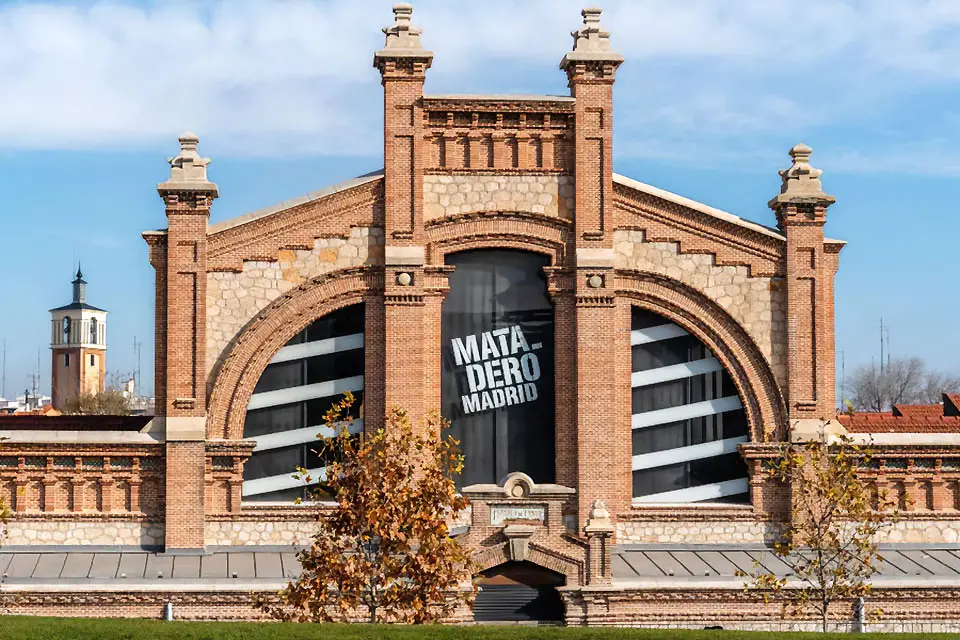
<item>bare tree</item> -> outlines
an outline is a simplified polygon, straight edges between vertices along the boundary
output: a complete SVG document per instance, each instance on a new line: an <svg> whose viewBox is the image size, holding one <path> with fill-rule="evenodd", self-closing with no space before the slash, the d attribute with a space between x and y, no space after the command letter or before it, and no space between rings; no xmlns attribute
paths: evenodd
<svg viewBox="0 0 960 640"><path fill-rule="evenodd" d="M882 371L873 364L859 367L853 373L849 387L850 401L855 410L876 412L888 411L896 404L932 404L940 401L943 393L960 392L960 377L927 370L922 358L893 358Z"/></svg>
<svg viewBox="0 0 960 640"><path fill-rule="evenodd" d="M75 415L129 415L131 412L128 399L118 390L106 389L97 394L83 393L68 400L63 413Z"/></svg>
<svg viewBox="0 0 960 640"><path fill-rule="evenodd" d="M943 393L960 393L960 375L952 375L939 372L928 372L925 376L923 380L919 395L916 401L921 404L929 404L941 402Z"/></svg>

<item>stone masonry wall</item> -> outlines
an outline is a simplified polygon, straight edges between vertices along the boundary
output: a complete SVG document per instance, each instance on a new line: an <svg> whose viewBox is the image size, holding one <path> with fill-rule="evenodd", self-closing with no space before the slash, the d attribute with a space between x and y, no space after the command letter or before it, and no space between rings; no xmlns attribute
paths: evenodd
<svg viewBox="0 0 960 640"><path fill-rule="evenodd" d="M372 264L382 264L384 237L381 228L354 227L349 238L322 238L315 240L313 250L281 250L276 261L246 261L241 272L212 272L208 274L207 297L207 355L206 370L208 374L227 345L256 314L278 297L313 277L335 270Z"/></svg>
<svg viewBox="0 0 960 640"><path fill-rule="evenodd" d="M6 534L3 538L3 546L60 545L135 546L155 546L162 545L164 541L164 527L163 523L123 520L104 519L94 520L79 520L75 519L53 520L10 520L6 525Z"/></svg>
<svg viewBox="0 0 960 640"><path fill-rule="evenodd" d="M205 543L209 546L281 545L298 545L309 546L312 535L317 531L317 522L313 518L305 520L282 519L271 520L206 521Z"/></svg>
<svg viewBox="0 0 960 640"><path fill-rule="evenodd" d="M747 521L725 520L719 518L715 521L619 521L617 525L616 538L617 544L762 544L775 541L778 531L778 526L775 522L765 521Z"/></svg>
<svg viewBox="0 0 960 640"><path fill-rule="evenodd" d="M778 382L782 386L786 384L786 300L778 280L765 277L750 277L746 266L717 266L711 254L679 254L675 243L659 242L646 242L642 230L621 230L614 233L617 268L640 270L662 274L694 287L715 301L738 321L753 339L770 363Z"/></svg>
<svg viewBox="0 0 960 640"><path fill-rule="evenodd" d="M940 519L935 516L918 520L904 518L892 524L877 535L876 539L878 543L944 543L953 544L960 541L960 520L954 519Z"/></svg>
<svg viewBox="0 0 960 640"><path fill-rule="evenodd" d="M570 176L548 175L509 175L492 173L476 175L425 175L423 185L423 216L425 221L460 214L490 211L503 211L533 213L569 219L573 219L573 180Z"/></svg>

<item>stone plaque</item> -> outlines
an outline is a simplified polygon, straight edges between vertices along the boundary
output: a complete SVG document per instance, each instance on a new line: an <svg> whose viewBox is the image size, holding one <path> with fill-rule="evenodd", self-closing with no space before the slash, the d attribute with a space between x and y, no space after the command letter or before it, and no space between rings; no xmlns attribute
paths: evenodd
<svg viewBox="0 0 960 640"><path fill-rule="evenodd" d="M537 506L492 505L490 511L491 525L498 526L503 525L505 521L516 519L544 522L545 518L545 507L541 505Z"/></svg>

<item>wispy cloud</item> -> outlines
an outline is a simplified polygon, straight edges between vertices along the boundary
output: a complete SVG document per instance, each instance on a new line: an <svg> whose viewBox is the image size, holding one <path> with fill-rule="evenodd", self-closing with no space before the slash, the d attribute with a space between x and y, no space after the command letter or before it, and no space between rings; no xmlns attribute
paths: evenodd
<svg viewBox="0 0 960 640"><path fill-rule="evenodd" d="M167 144L181 130L194 129L221 154L250 155L311 154L378 154L380 147L380 87L370 59L384 38L378 28L390 22L390 3L347 0L266 2L223 0L137 4L117 2L0 4L0 148L109 148ZM613 33L614 46L628 58L617 84L618 154L667 156L678 162L694 162L706 152L753 154L754 148L784 141L846 127L834 150L846 168L872 164L866 154L843 150L876 128L908 127L912 106L930 91L957 92L960 73L960 4L951 0L808 0L802 3L743 0L723 3L712 0L612 0L605 3L604 22ZM570 45L569 32L578 25L580 2L573 0L490 0L484 3L425 0L415 3L415 22L424 28L423 42L437 55L427 80L429 91L523 88L530 92L562 92L566 88L556 64ZM947 120L951 114L927 110L924 125Z"/></svg>

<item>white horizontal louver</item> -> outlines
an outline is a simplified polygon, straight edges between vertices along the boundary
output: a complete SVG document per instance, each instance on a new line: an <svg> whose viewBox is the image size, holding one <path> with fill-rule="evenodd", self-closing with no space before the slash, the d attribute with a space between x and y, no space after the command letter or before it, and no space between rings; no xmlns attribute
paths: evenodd
<svg viewBox="0 0 960 640"><path fill-rule="evenodd" d="M663 504L679 504L715 500L729 496L747 493L749 489L748 479L743 478L719 482L642 496L633 499L634 504L658 503Z"/></svg>
<svg viewBox="0 0 960 640"><path fill-rule="evenodd" d="M726 397L635 414L632 417L632 429L638 429L717 414L742 408L742 404L737 396Z"/></svg>
<svg viewBox="0 0 960 640"><path fill-rule="evenodd" d="M306 401L312 399L338 396L348 391L353 392L362 391L364 387L364 376L356 376L329 381L252 394L247 409L251 410Z"/></svg>

